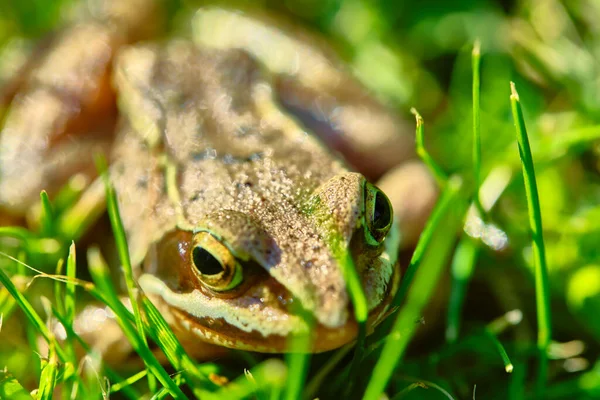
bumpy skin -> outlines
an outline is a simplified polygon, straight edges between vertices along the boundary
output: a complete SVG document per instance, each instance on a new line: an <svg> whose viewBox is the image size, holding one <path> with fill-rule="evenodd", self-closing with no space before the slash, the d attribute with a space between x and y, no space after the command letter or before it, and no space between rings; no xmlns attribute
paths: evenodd
<svg viewBox="0 0 600 400"><path fill-rule="evenodd" d="M149 35L148 27L156 27L156 4L145 0L90 1L103 6L78 19L48 43L13 102L0 138L0 207L18 214L32 205L41 189L56 187L77 170L92 174L91 151L113 146L111 171L140 287L154 300L170 322L182 331L218 345L269 352L286 351L288 334L306 331L306 321L296 314L302 308L315 318L314 351L328 350L353 340L357 329L343 274L344 268L355 268L367 298L370 326L380 321L400 278L396 258L399 242L396 222L387 238L379 244L369 237L366 221L373 213L364 176L349 169L350 164L372 179L412 155L412 146L403 124L371 95L314 39L301 33L286 34L272 25L228 11L208 9L196 14L195 45L185 40L123 47L128 43ZM243 283L227 292L216 292L203 285L190 259L195 236L208 232L225 246L242 265ZM116 108L112 88L116 88L120 114L115 142Z"/></svg>
<svg viewBox="0 0 600 400"><path fill-rule="evenodd" d="M389 294L398 243L390 239L365 251L365 178L350 171L317 140L277 107L271 84L256 62L243 51L199 49L189 42L176 41L163 45L144 45L124 50L116 63L116 81L125 117L117 142L113 177L134 261L141 262L155 242L158 255L180 253L181 257L157 257L140 277L140 284L146 293L164 301L184 325L211 342L229 347L268 351L285 351L285 337L307 329L305 322L289 310L293 297L316 318L320 335L314 350L325 350L344 344L356 334L356 327L349 313L349 301L341 266L344 255L336 252L339 247L348 255L355 248L369 257L355 257L361 278L366 284L369 308L376 320L385 307L379 307ZM216 293L207 289L193 273L190 252L192 232L208 231L220 239L243 262L243 274L254 278L253 283L239 292ZM159 243L166 234L179 239Z"/></svg>
<svg viewBox="0 0 600 400"><path fill-rule="evenodd" d="M296 116L304 125L313 131L332 149L336 150L355 168L371 179L377 179L388 170L414 156L414 149L411 126L399 118L373 96L357 81L331 48L318 37L295 27L291 24L285 25L266 15L249 14L217 8L207 8L198 10L194 19L194 41L202 46L225 49L232 48L243 48L266 66L274 76L274 85L281 105Z"/></svg>
<svg viewBox="0 0 600 400"><path fill-rule="evenodd" d="M91 0L85 2L72 23L49 39L44 40L26 65L29 69L17 74L0 89L0 99L7 101L20 88L13 99L0 135L0 210L16 215L26 213L36 201L42 188L52 193L77 171L93 177L95 172L92 158L86 155L97 153L109 154L117 115L114 92L111 86L112 61L119 48L128 43L151 36L161 25L156 22L157 4L144 0L107 1Z"/></svg>
<svg viewBox="0 0 600 400"><path fill-rule="evenodd" d="M378 185L390 198L400 227L402 248L407 249L415 245L438 196L437 185L426 167L415 159L414 148L413 125L400 118L367 90L352 74L344 63L340 61L330 46L319 37L267 15L217 8L204 8L197 11L193 23L194 30L193 39L199 45L214 48L243 48L273 73L273 81L279 103L303 125L315 134L350 165L371 180L378 180Z"/></svg>

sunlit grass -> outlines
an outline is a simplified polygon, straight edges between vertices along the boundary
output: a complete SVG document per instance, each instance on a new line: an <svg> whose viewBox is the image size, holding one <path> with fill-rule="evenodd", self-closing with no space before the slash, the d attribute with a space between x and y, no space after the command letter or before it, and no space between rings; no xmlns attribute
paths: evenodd
<svg viewBox="0 0 600 400"><path fill-rule="evenodd" d="M447 175L430 154L425 147L424 130L424 122L422 117L415 108L411 108L411 113L415 116L416 122L416 131L415 135L416 139L416 152L421 159L429 169L439 186L444 186L448 179Z"/></svg>
<svg viewBox="0 0 600 400"><path fill-rule="evenodd" d="M0 246L7 244L12 259L0 254L0 360L0 398L23 399L40 398L123 398L282 399L345 398L390 399L443 398L587 399L600 397L598 334L589 320L598 310L588 300L583 319L576 323L566 310L549 308L550 285L559 302L568 302L563 288L581 263L597 266L598 224L593 212L597 206L597 150L594 146L600 137L594 82L596 70L588 65L592 54L585 48L599 43L598 35L590 31L580 41L563 21L585 22L576 7L550 2L547 27L521 14L508 39L496 43L496 23L509 24L516 22L502 14L485 30L488 16L466 6L459 16L468 26L464 35L479 34L485 46L459 48L452 28L458 19L456 11L437 17L415 3L411 8L421 19L413 20L403 55L404 40L395 24L415 18L405 11L399 19L393 6L341 1L338 10L315 11L302 8L302 19L325 32L351 32L359 48L345 49L366 79L365 71L382 71L369 86L381 86L392 98L411 99L427 120L428 147L425 143L423 117L416 112L416 152L428 166L443 192L410 259L388 318L365 339L366 304L352 262L342 263L362 333L357 342L321 356L306 353L312 344L310 334L291 338L289 354L282 356L234 352L227 358L208 362L189 356L159 311L136 287L114 191L105 179L89 182L76 175L52 200L42 191L34 228L0 226ZM134 352L131 365L105 365L91 344L74 332L77 313L91 298L111 308ZM28 36L49 29L57 19L58 2L31 19L27 3L16 4L16 11L0 15L0 45L15 26L4 23L5 14L27 22L16 34ZM79 241L108 208L121 265L107 262L98 247L84 247ZM560 221L544 239L540 214L555 195L537 182L546 171L558 172L569 192L562 209L550 217ZM493 222L506 232L509 244L498 251L485 243L484 233L474 238L462 231L470 204L485 224ZM551 319L563 336L585 341L589 349L574 360L549 360L546 352L552 336ZM449 93L440 93L442 87L420 63L441 65L458 53ZM125 308L110 271L122 265L132 310ZM505 88L510 78L519 82L531 135L527 135L521 105L515 89L508 101ZM442 297L443 305L434 318L425 318L427 305ZM562 361L589 362L579 372L568 372ZM521 165L514 149L510 111L516 124ZM485 186L499 170L508 171L491 190ZM448 268L452 285L445 291L439 284ZM575 263L560 253L568 241ZM51 329L58 320L66 334L61 338ZM532 283L520 265L534 265ZM362 30L354 21L366 21L370 31ZM470 53L463 65L460 52L467 48ZM293 0L285 3L292 11L299 7ZM473 301L479 302L479 314L473 315ZM366 55L379 55L373 66ZM519 185L521 167L526 185ZM497 193L493 201L486 200L493 190ZM531 325L537 317L537 336ZM550 26L558 32L542 34Z"/></svg>
<svg viewBox="0 0 600 400"><path fill-rule="evenodd" d="M196 362L189 358L160 314L146 298L142 297L140 302L134 294L134 284L124 231L119 215L115 194L109 182L105 179L107 207L115 235L118 252L127 277L131 280L129 288L133 314L123 306L111 281L106 263L98 250L94 248L88 249L88 265L94 284L74 281L76 253L74 245L70 246L66 263L66 277L57 276L57 293L61 293L53 311L65 328L68 339L63 343L59 343L27 301L14 286L9 278L2 272L1 280L37 329L49 344L49 361L43 369L39 390L46 396L57 384L75 386L64 377L62 382L57 380L54 358L74 364L74 342L82 343L73 330L76 282L97 299L112 309L125 336L146 366L146 372L138 373L134 379L118 380L114 383L120 392L141 378L153 376L158 383L149 379L148 388L159 399L168 393L175 398L186 398L179 386L186 384L198 398L243 398L249 394L267 390L277 398L281 395L288 399L301 398L309 358L305 353L310 343L306 341L308 336L291 344L294 352L289 356L287 367L270 361L263 368L261 363L249 373L240 378L240 384L219 388L196 367ZM386 338L386 346L378 363L386 370L387 378L382 380L383 374L375 373L369 382L369 387L376 387L366 394L367 398L374 392L383 391L393 370L409 340L410 335L403 335L402 346L396 347L395 340L399 331L412 331L416 326L413 322L420 312L433 288L453 242L452 237L460 225L464 212L458 204L467 204L459 197L460 181L452 178L432 218L422 242L431 247L422 246L413 262L413 269L423 261L424 267L408 297L407 308L400 312L392 335ZM156 343L179 374L170 377L149 349L146 334ZM281 378L274 379L269 373L268 380L263 373L268 364ZM345 384L341 390L350 397L357 396ZM362 371L361 358L355 358L356 371ZM437 229L442 221L446 222L444 230ZM51 210L53 205L48 202L45 208ZM59 262L58 271L62 271L63 262ZM65 289L58 285L61 281L65 282ZM346 372L352 374L352 367L347 367ZM127 397L131 397L131 392L123 392ZM403 290L408 290L409 286L406 282ZM89 346L83 342L84 348L90 350ZM325 384L322 380L312 381ZM455 223L447 224L453 218ZM310 391L319 390L313 386ZM334 373L329 368L324 371ZM389 348L397 348L390 352Z"/></svg>
<svg viewBox="0 0 600 400"><path fill-rule="evenodd" d="M539 367L537 385L538 395L543 396L548 374L548 364L547 353L551 338L551 323L550 294L544 241L539 197L536 179L534 164L520 101L515 85L511 82L511 93L510 98L517 136L518 145L522 166L532 239L533 251L533 261L535 266L536 298L538 333Z"/></svg>
<svg viewBox="0 0 600 400"><path fill-rule="evenodd" d="M453 343L459 336L460 317L468 284L473 273L479 250L479 243L463 233L453 257L451 266L452 288L448 306L446 333L446 340ZM473 165L472 165L474 185L473 196L473 209L477 211L478 217L472 216L472 218L484 218L486 214L480 200L481 174L481 159L482 155L481 142L480 109L480 95L481 55L481 43L476 40L471 55L472 79L473 148L472 153Z"/></svg>
<svg viewBox="0 0 600 400"><path fill-rule="evenodd" d="M19 383L17 379L12 376L8 371L4 370L5 371L0 371L0 397L3 398L17 400L31 400L32 398L28 391Z"/></svg>
<svg viewBox="0 0 600 400"><path fill-rule="evenodd" d="M163 398L168 395L174 398L188 398L181 387L186 386L197 398L221 398L240 399L252 396L293 399L304 397L307 390L312 395L330 384L324 378L329 374L345 384L338 388L340 395L356 398L378 399L393 379L394 372L401 362L417 327L419 318L430 298L443 269L449 263L456 236L462 226L469 202L460 178L453 176L448 178L430 157L429 163L444 188L440 199L421 238L393 304L399 311L381 325L374 337L382 341L374 343L374 350L382 343L382 349L369 351L367 359L375 365L371 372L362 356L353 358L354 365L335 370L335 362L312 380L308 375L310 356L304 353L310 342L304 337L293 343L295 352L286 358L287 365L278 360L268 359L247 372L240 374L231 384L222 386L211 380L198 363L189 357L159 312L145 297L138 298L115 194L109 182L105 179L107 206L128 288L133 313L124 307L111 281L107 265L97 248L88 249L88 265L94 284L75 281L76 249L71 244L65 264L59 263L58 272L65 270L65 277L58 277L55 286L59 295L53 312L67 331L67 340L59 342L32 306L12 282L9 276L0 269L0 281L27 317L31 326L45 339L48 345L47 359L43 361L37 391L39 398L49 398L57 387L69 388L70 393L99 393L85 387L85 381L59 367L59 362L73 369L77 361L75 357L75 344L82 345L86 351L92 350L74 333L73 326L77 298L76 287L81 286L98 300L112 309L125 336L144 363L145 369L126 379L119 376L105 366L102 373L110 377L112 385L111 393L120 393L127 398L135 398L141 380L147 379L147 389L153 398ZM19 238L26 244L42 240L44 236L55 231L54 206L43 193L40 235L17 229L4 228L2 233ZM448 390L434 382L423 379L398 389L396 396L401 397L413 391L428 387L435 388L449 398L455 398ZM510 372L514 367L506 351L493 330L486 328L483 335L488 337L502 359L506 370ZM176 374L169 374L151 351L146 337L150 338L163 352ZM359 373L364 384L364 392L350 391L347 378ZM422 119L417 115L417 128L422 139ZM474 257L454 257L456 265ZM14 380L8 380L12 388L19 388ZM304 389L304 383L308 377L310 384Z"/></svg>
<svg viewBox="0 0 600 400"><path fill-rule="evenodd" d="M481 45L479 41L476 41L472 51L472 93L473 105L472 109L473 117L473 150L472 154L473 162L474 184L474 204L483 218L484 216L484 211L479 198L479 193L481 182L481 165L482 161L481 134L480 109L480 97L481 85L480 81L481 71Z"/></svg>
<svg viewBox="0 0 600 400"><path fill-rule="evenodd" d="M434 289L453 246L455 233L462 223L462 219L466 210L466 201L460 196L461 180L455 177L449 180L436 208L432 213L431 224L426 228L426 232L431 229L433 237L422 259L417 260L420 265L415 273L415 278L410 286L404 307L399 312L393 327L385 340L385 344L370 379L364 398L368 400L378 400L385 389L413 334L418 325L418 320ZM444 229L439 229L442 219L444 223Z"/></svg>

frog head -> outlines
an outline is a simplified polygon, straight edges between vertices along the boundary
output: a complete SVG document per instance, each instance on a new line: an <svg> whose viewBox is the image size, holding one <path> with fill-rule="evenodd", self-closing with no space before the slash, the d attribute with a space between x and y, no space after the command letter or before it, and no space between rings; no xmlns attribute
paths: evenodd
<svg viewBox="0 0 600 400"><path fill-rule="evenodd" d="M358 173L343 172L328 179L309 193L291 196L273 195L274 186L268 198L251 184L238 187L237 202L219 207L195 223L192 229L177 229L166 234L146 259L144 271L139 280L141 286L148 295L157 299L173 318L175 323L206 341L226 347L265 352L284 352L288 347L287 339L292 335L312 331L314 352L336 348L353 340L358 330L344 275L345 269L351 268L356 271L365 293L369 312L369 325L373 326L382 318L399 279L396 258L398 243L396 228L391 206L385 194Z"/></svg>

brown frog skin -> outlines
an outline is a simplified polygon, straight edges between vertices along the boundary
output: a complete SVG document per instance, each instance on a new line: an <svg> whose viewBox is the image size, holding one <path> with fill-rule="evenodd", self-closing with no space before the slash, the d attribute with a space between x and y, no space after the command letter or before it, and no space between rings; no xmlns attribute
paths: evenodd
<svg viewBox="0 0 600 400"><path fill-rule="evenodd" d="M213 22L222 27L223 17L239 18L242 14L218 9L200 10L196 16L195 43L184 40L124 45L147 35L142 21L152 18L155 3L144 2L147 15L131 13L141 0L107 4L104 12L74 24L50 44L13 101L0 137L0 206L16 214L30 208L42 187L56 187L77 170L92 175L90 154L93 149L112 146L111 179L115 187L139 285L182 336L195 337L220 346L265 352L285 352L289 336L311 330L297 310L307 311L315 320L313 351L327 351L354 340L357 326L342 270L354 268L365 292L371 328L381 320L400 279L397 257L401 234L387 197L360 173L352 171L347 162L374 178L412 154L402 124L320 47L300 41L269 25L270 34L260 42L285 54L295 48L302 61L293 69L277 67L265 52L257 51L252 40L243 41L249 24L265 24L264 20L243 17L231 31L234 43L209 43L199 29ZM97 29L87 44L72 38L75 31L82 35L88 29ZM368 149L400 149L384 152L370 164ZM120 114L116 130L112 88L116 90ZM324 142L343 152L347 161L325 146ZM62 49L74 59L58 57ZM365 129L375 127L365 142ZM98 45L93 39L105 35Z"/></svg>
<svg viewBox="0 0 600 400"><path fill-rule="evenodd" d="M112 143L117 113L111 81L112 60L118 49L127 43L150 37L161 26L157 21L158 7L156 3L143 0L128 0L107 2L93 1L80 8L78 14L66 28L43 40L27 63L28 69L16 71L13 79L6 81L0 89L0 95L5 101L12 100L0 137L0 210L13 215L22 215L32 207L43 188L52 194L74 174L79 172L91 177L96 175L92 157L82 157L82 154L108 153Z"/></svg>

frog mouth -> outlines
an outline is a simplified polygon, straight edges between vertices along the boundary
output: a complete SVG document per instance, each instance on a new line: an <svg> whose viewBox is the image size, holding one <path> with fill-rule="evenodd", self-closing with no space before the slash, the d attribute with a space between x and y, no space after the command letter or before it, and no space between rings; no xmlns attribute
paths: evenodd
<svg viewBox="0 0 600 400"><path fill-rule="evenodd" d="M290 346L290 335L269 334L265 336L256 331L246 331L229 324L223 319L216 319L204 317L198 317L176 308L171 309L176 318L176 323L186 330L210 343L229 348L267 353L283 353L297 351ZM344 324L338 327L328 327L319 322L310 328L311 341L312 345L307 351L317 353L333 350L354 341L358 334L358 324L354 318L349 318ZM399 268L394 268L395 272L389 285L388 292L383 301L370 311L367 323L367 334L371 334L374 329L385 317L392 299L399 282Z"/></svg>
<svg viewBox="0 0 600 400"><path fill-rule="evenodd" d="M325 286L318 286L320 302L307 303L290 291L290 281L276 275L277 270L255 276L257 280L249 280L247 288L234 296L224 296L198 286L182 286L174 281L148 272L141 275L138 280L140 287L165 315L169 317L171 325L178 327L182 334L224 347L262 352L277 353L290 351L289 338L294 335L311 333L313 345L309 350L313 352L321 352L337 348L353 341L358 333L358 325L354 317L355 313L346 287L341 287L339 292L329 292ZM399 239L398 231L394 229L385 240L378 256L368 255L365 249L350 243L347 255L353 260L352 249L356 250L358 255L351 263L358 273L362 282L368 312L367 325L368 334L384 318L400 281L400 271L396 257ZM299 303L315 320L311 325L297 313ZM326 285L329 281L320 276L321 285ZM367 258L361 258L360 254L367 254Z"/></svg>
<svg viewBox="0 0 600 400"><path fill-rule="evenodd" d="M210 299L197 290L191 293L182 294L173 292L160 280L150 275L141 275L139 284L148 296L163 310L168 309L166 313L172 316L172 322L184 335L190 333L206 342L229 348L269 353L283 353L291 351L289 338L295 334L310 332L312 339L312 346L308 351L316 353L331 350L352 342L358 335L358 325L355 319L350 317L342 325L333 327L317 322L311 327L301 317L279 307L256 304L256 298L244 296L234 300L228 298L227 302L236 301L238 313L231 312L231 306L219 310L219 306L224 307L228 304L221 304L222 299ZM384 317L398 285L400 272L396 265L382 300L370 310L367 325L369 334ZM186 304L215 301L212 307L207 306L203 310L191 309ZM354 315L349 304L349 315ZM190 300L192 295L195 301Z"/></svg>

